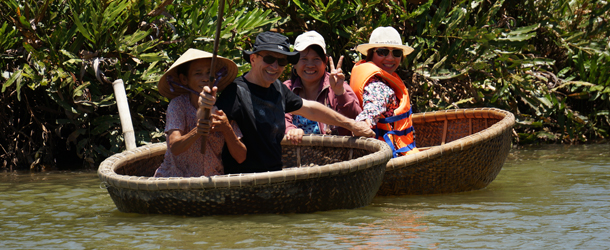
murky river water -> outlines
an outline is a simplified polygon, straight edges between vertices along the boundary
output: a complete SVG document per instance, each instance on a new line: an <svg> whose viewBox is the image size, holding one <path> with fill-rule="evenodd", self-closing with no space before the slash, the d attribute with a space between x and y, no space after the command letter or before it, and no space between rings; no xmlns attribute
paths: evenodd
<svg viewBox="0 0 610 250"><path fill-rule="evenodd" d="M372 205L360 209L331 211L308 214L188 217L157 215L124 214L118 211L105 189L101 189L97 173L0 173L0 249L138 249L249 248L394 249L399 248L432 249L610 249L610 145L590 145L585 146L547 146L517 150L513 150L496 180L483 190L443 195L376 198Z"/></svg>

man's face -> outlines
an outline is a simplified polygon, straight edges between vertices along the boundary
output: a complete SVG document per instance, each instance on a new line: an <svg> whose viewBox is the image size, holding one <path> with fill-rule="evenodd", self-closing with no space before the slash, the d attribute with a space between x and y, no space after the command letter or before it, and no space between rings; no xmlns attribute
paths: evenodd
<svg viewBox="0 0 610 250"><path fill-rule="evenodd" d="M255 82L253 83L267 87L269 86L280 77L287 63L287 56L276 52L266 51L262 51L257 53L250 55L250 61L252 66L251 73L253 74Z"/></svg>

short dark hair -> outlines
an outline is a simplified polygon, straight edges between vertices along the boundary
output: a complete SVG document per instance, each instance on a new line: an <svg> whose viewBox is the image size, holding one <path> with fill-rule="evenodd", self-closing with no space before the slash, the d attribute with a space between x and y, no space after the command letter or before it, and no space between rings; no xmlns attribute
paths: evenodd
<svg viewBox="0 0 610 250"><path fill-rule="evenodd" d="M318 45L312 45L307 48L311 48L319 57L323 59L325 63L327 62L328 58L324 51L322 47Z"/></svg>
<svg viewBox="0 0 610 250"><path fill-rule="evenodd" d="M181 75L181 74L186 76L187 77L188 77L188 73L190 69L190 65L192 61L189 61L179 65L176 70L177 70L177 74L178 76Z"/></svg>
<svg viewBox="0 0 610 250"><path fill-rule="evenodd" d="M375 48L370 48L367 52L367 57L366 55L365 61L372 61L374 54Z"/></svg>

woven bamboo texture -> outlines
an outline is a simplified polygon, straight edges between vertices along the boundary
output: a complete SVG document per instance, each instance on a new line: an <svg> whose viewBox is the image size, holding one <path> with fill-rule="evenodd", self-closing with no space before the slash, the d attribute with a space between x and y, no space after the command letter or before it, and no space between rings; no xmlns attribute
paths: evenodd
<svg viewBox="0 0 610 250"><path fill-rule="evenodd" d="M286 141L282 142L284 167L283 171L190 178L157 178L151 177L163 160L166 149L166 143L152 144L111 156L99 165L98 174L118 209L122 212L152 214L152 213L196 216L224 214L300 213L338 209L347 209L361 207L370 204L381 184L387 163L391 157L391 149L384 143L376 139L334 136L307 135L301 144L294 146Z"/></svg>
<svg viewBox="0 0 610 250"><path fill-rule="evenodd" d="M461 109L413 114L413 120L417 146L422 149L422 152L394 158L388 162L383 183L378 192L378 196L435 194L467 191L480 189L485 187L494 180L500 171L508 155L511 145L511 134L514 123L514 115L507 111L491 108L480 108L478 109Z"/></svg>

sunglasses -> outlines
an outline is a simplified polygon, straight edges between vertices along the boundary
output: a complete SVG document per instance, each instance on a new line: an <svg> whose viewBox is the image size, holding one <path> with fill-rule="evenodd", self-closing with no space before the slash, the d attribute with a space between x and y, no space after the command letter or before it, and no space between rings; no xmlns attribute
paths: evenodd
<svg viewBox="0 0 610 250"><path fill-rule="evenodd" d="M390 50L386 48L380 48L375 50L378 56L382 57L386 57L390 52ZM403 50L401 49L393 49L395 50L391 50L393 57L397 57L396 58L404 56L403 55Z"/></svg>
<svg viewBox="0 0 610 250"><path fill-rule="evenodd" d="M273 64L277 59L278 65L282 67L287 65L288 63L288 59L286 58L277 58L273 56L269 55L264 55L266 56L258 55L263 57L263 61L268 64Z"/></svg>

